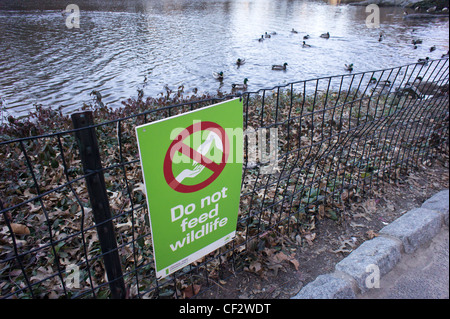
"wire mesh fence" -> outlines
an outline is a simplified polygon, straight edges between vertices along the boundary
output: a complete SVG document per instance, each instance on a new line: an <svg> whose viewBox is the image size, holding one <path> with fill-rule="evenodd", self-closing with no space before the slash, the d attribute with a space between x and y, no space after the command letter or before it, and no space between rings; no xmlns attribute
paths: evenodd
<svg viewBox="0 0 450 319"><path fill-rule="evenodd" d="M197 109L234 96L185 103L150 109L142 113L97 124L90 122L71 130L0 142L1 156L0 205L0 298L181 298L195 295L200 287L207 287L248 266L246 257L259 245L264 245L264 238L271 232L281 236L296 232L310 218L321 214L337 219L344 204L357 194L363 194L378 186L380 182L408 173L418 162L426 160L442 150L448 151L448 105L449 65L448 58L377 71L342 75L297 82L258 91L243 93L245 141L240 205L236 238L232 242L168 277L158 281L155 275L151 235L141 169L134 128L139 125ZM82 162L79 137L89 131L93 136L100 161L88 170ZM93 213L94 203L106 200L108 214L99 217ZM253 140L267 139L267 148L255 153ZM97 183L104 191L103 195L88 191L87 183ZM105 247L102 231L109 227L113 235Z"/></svg>

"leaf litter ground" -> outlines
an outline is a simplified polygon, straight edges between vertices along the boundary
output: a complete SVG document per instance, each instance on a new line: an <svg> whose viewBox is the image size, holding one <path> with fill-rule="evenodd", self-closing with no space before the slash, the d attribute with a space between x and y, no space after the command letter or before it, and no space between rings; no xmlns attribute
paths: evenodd
<svg viewBox="0 0 450 319"><path fill-rule="evenodd" d="M382 228L413 208L418 207L426 200L437 192L449 188L449 159L448 154L439 154L438 159L432 164L425 165L394 183L383 183L381 187L372 191L370 195L350 204L338 220L325 217L316 216L306 233L293 239L283 236L278 236L261 250L255 249L253 260L245 270L226 279L215 283L211 289L194 297L201 299L286 299L290 298L299 292L303 286L314 280L319 275L333 272L335 265L365 241L374 238Z"/></svg>
<svg viewBox="0 0 450 319"><path fill-rule="evenodd" d="M131 273L138 266L140 288L129 278L129 297L134 298L141 289L143 298L288 298L320 274L332 271L335 263L348 254L366 239L376 236L377 231L408 209L407 204L419 205L432 193L429 188L436 192L444 184L448 185L448 173L437 171L432 182L429 175L436 168L422 167L418 172L410 168L407 177L398 177L396 184L379 183L375 186L364 184L364 196L342 185L346 178L351 181L372 180L373 164L362 168L364 149L369 142L380 167L390 167L402 155L388 130L376 130L372 119L376 114L367 103L360 103L356 115L353 103L340 105L341 115L350 120L339 122L335 110L339 100L339 94L331 107L324 107L333 100L323 97L323 106L299 102L288 108L274 108L269 97L265 99L265 126L284 118L296 124L297 118L290 113L299 105L305 106L310 113L303 115L304 121L296 128L282 124L279 137L287 160L283 175L272 174L260 178L249 172L244 182L246 190L241 198L242 221L239 225L236 252L239 269L246 269L231 276L221 276L221 269L231 269L228 258L231 252L215 257L202 269L208 272L209 284L199 279L199 274L173 282L168 282L157 291L144 292L155 286L153 279L153 264L144 195L133 136L135 125L173 115L166 108L158 109L154 113L98 127L99 142L102 150L102 159L106 168L105 177L118 232L120 249L124 269ZM9 206L19 205L25 199L30 200L24 209L11 212L5 216L10 220L13 233L19 237L18 249L36 248L37 254L27 254L26 271L33 284L40 284L35 293L36 297L58 298L63 294L57 275L61 270L54 267L56 255L60 257L60 268L69 265L87 255L92 265L83 265L82 292L88 292L94 286L106 283L105 272L100 261L100 249L88 205L89 200L85 187L78 179L82 176L73 136L69 135L48 140L31 140L23 145L5 144L4 159L7 163L0 186L3 192L2 201ZM43 135L45 123L65 123L63 130L70 128L70 118L61 115L61 121L55 121L52 111L41 109L36 112L37 123L43 126L40 131L30 122L12 123L6 134L29 134L31 126ZM0 285L5 294L26 288L20 269L11 268L10 261L0 272L5 280ZM24 154L20 146L27 150L38 181L43 185L41 190L49 193L39 201L35 200L37 194L25 165ZM347 137L341 141L337 132L346 132L345 124L370 128L367 139L358 139L359 129L353 136L358 142L353 145ZM9 227L4 226L0 231L1 257L11 261L12 252ZM248 125L258 127L262 109L257 96L249 104ZM123 112L139 113L149 108L153 101L137 99L118 111ZM415 132L418 121L413 117L408 125L394 126L400 136L405 136L405 130ZM125 113L116 114L104 109L96 109L95 118L125 118ZM422 149L428 140L422 140L413 134L408 134L410 146ZM299 183L303 183L302 192L287 183L292 175L298 176ZM342 145L340 153L324 158L320 157L336 145ZM426 118L433 133L444 129L432 118ZM271 206L280 196L284 198L285 191L290 204L281 199L278 215ZM380 171L377 177L387 181L399 173L392 170L384 174ZM384 124L384 118L403 115L401 108L397 113L387 114L382 111L378 116ZM300 149L308 149L311 157L299 159L296 155ZM96 297L108 298L107 288L100 288ZM290 94L282 94L271 97L280 101L289 100ZM124 160L128 161L127 171L121 171L116 165ZM315 171L323 173L327 181L335 181L331 189ZM316 129L309 124L314 113L314 120L323 125ZM320 188L329 196L328 206L324 204ZM292 209L302 208L297 217L288 215ZM73 181L69 188L62 184L65 176ZM301 226L297 232L288 232L293 223ZM363 106L367 109L367 119L362 122L361 118ZM155 106L171 105L175 102L163 100ZM52 246L45 243L52 237L58 241ZM46 217L41 211L44 206L50 208ZM129 181L135 181L130 185L122 185L125 177ZM305 169L301 172L297 168L300 161ZM344 152L344 145L351 146L350 151ZM373 144L374 139L388 142ZM442 161L448 169L448 157ZM311 199L316 199L317 205L311 205ZM318 144L326 136L333 137ZM82 236L74 236L83 228ZM186 112L184 105L178 112ZM61 166L65 162L69 164L67 168ZM79 195L72 199L71 193ZM310 165L315 162L319 168Z"/></svg>

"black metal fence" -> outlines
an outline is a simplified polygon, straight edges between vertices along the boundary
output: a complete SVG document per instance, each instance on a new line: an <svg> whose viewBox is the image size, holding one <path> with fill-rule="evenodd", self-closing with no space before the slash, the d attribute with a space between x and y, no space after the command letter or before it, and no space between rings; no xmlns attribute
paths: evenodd
<svg viewBox="0 0 450 319"><path fill-rule="evenodd" d="M89 113L73 115L74 130L1 142L0 219L0 298L177 298L188 297L230 275L248 266L246 258L251 251L264 244L269 232L282 235L294 234L313 216L321 215L337 219L345 204L355 196L362 196L383 181L396 178L443 149L448 150L449 99L448 95L449 75L448 58L378 71L343 75L298 82L243 94L244 108L243 120L248 139L253 134L265 135L272 129L279 136L272 153L277 152L276 162L255 157L249 143L245 143L240 206L236 239L220 249L160 281L156 280L152 252L152 243L134 128L138 125L216 103L219 99L206 100L152 109L139 114L95 125Z"/></svg>

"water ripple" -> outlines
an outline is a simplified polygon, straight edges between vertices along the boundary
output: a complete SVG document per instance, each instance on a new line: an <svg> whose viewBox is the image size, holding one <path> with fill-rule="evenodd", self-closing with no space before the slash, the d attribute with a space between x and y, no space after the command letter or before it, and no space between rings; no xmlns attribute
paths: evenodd
<svg viewBox="0 0 450 319"><path fill-rule="evenodd" d="M368 29L365 25L366 14L363 7L333 6L318 1L230 0L149 1L129 0L129 12L114 12L98 8L94 11L81 11L80 29L67 29L60 10L26 11L0 11L0 95L7 100L8 106L17 116L24 115L38 103L72 112L93 99L89 94L94 88L101 91L105 102L120 107L120 100L136 95L137 89L142 87L144 76L149 80L144 90L146 95L157 95L167 83L172 89L184 84L187 91L195 88L202 92L230 91L232 83L242 82L245 77L249 78L249 91L305 79L345 73L344 63L353 63L357 72L396 66L414 62L423 57L438 58L448 50L448 19L432 21L404 21L402 8L381 8L381 29ZM226 75L222 85L211 76L211 71L223 71ZM287 72L271 71L271 65L288 62ZM263 33L276 31L276 35L262 42L256 41ZM425 40L415 51L410 43L415 37ZM312 36L307 41L311 48L303 48L301 44L306 33ZM238 57L247 59L245 64L237 69L235 62ZM321 39L320 34L329 31L331 35L330 39ZM439 49L431 53L428 48L435 44ZM377 41L381 31L385 36L382 42ZM291 28L298 30L298 34L290 33Z"/></svg>

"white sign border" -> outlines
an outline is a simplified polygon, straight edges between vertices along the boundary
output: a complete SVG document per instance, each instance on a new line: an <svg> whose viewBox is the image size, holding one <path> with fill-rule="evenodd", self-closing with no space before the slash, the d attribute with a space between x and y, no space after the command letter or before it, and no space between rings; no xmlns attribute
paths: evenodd
<svg viewBox="0 0 450 319"><path fill-rule="evenodd" d="M157 270L156 258L151 219L149 197L147 193L147 188L145 184L145 177L141 154L139 139L138 129L142 128L161 122L200 111L237 100L242 98L238 97L233 99L227 100L194 110L179 114L169 117L140 125L135 127L135 131L138 147L140 162L145 192L151 235L154 264L155 267L157 280L160 280L181 269L193 262L210 253L216 249L219 248L234 239L236 231L231 232L231 233L188 256L161 270Z"/></svg>

